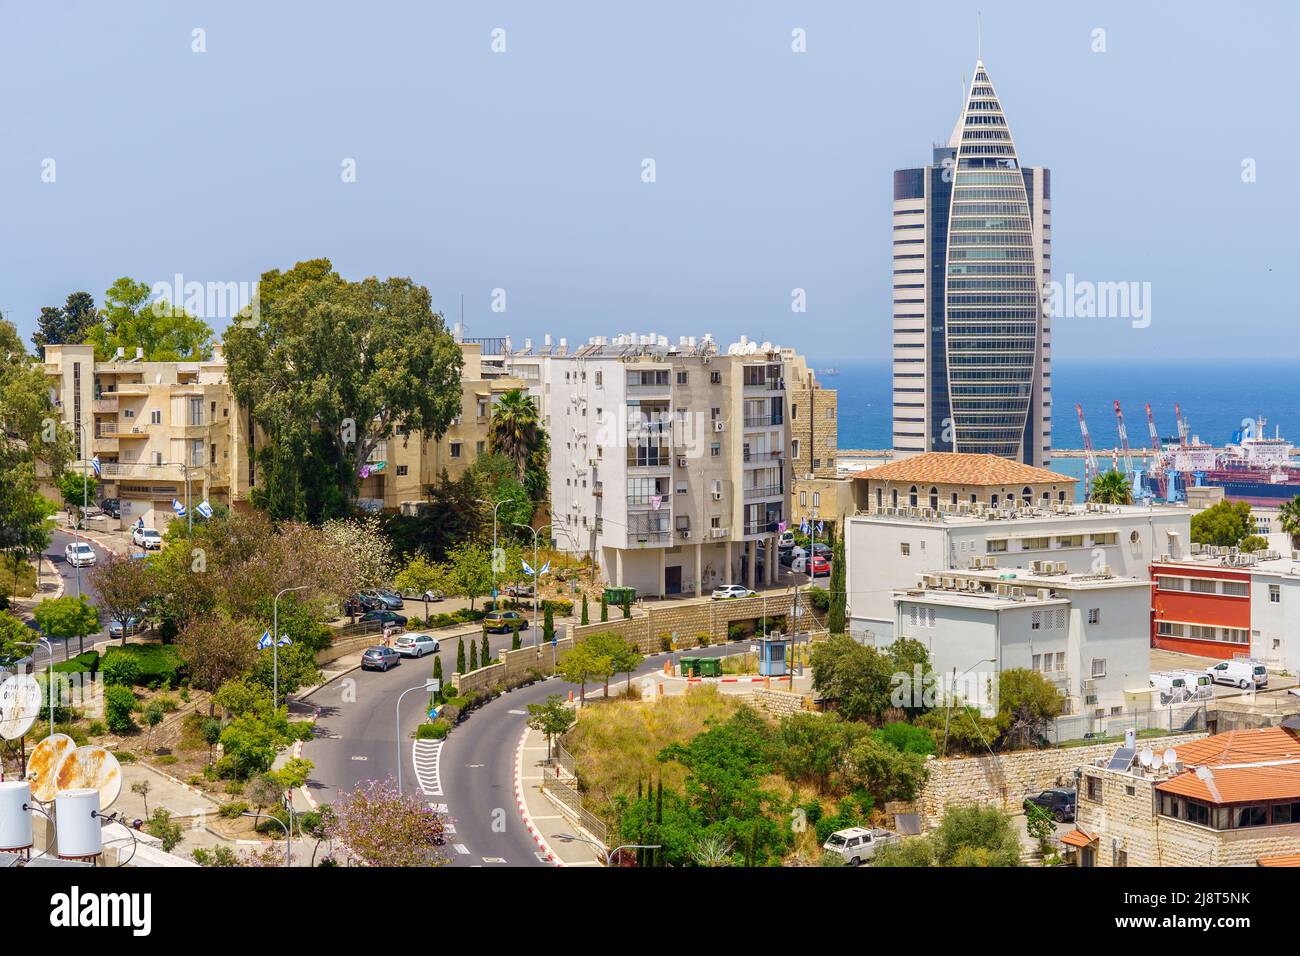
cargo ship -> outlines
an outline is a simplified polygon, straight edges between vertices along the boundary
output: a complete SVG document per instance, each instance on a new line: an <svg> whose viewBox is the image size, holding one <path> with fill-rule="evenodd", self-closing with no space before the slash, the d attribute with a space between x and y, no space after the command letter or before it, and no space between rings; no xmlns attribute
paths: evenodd
<svg viewBox="0 0 1300 956"><path fill-rule="evenodd" d="M1232 441L1220 451L1194 437L1187 442L1166 447L1162 462L1164 472L1173 479L1171 492L1179 485L1222 487L1227 499L1263 506L1276 506L1300 495L1300 466L1293 458L1296 449L1275 430L1274 437L1267 437L1264 432L1265 420L1261 417L1232 435Z"/></svg>

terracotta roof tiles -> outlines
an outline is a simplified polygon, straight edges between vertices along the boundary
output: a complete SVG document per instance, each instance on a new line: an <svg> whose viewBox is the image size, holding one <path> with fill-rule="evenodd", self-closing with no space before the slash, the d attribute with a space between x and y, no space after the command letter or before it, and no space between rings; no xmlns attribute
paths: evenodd
<svg viewBox="0 0 1300 956"><path fill-rule="evenodd" d="M929 452L855 473L854 477L876 481L894 481L975 486L999 486L1053 483L1057 484L1074 483L1077 479L1042 468L1027 465L995 455L941 452Z"/></svg>

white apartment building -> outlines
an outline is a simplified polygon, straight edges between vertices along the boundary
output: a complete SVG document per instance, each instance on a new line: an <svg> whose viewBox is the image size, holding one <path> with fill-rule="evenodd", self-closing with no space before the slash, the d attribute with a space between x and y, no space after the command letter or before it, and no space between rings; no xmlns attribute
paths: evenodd
<svg viewBox="0 0 1300 956"><path fill-rule="evenodd" d="M764 343L741 341L721 350L711 337L681 339L674 346L663 336L627 334L593 339L570 352L565 338L534 351L530 340L506 357L505 366L536 397L551 444L550 481L555 546L585 555L592 552L611 583L652 595L701 594L725 583L745 583L751 588L776 582L781 570L778 561L765 561L790 513L789 430L784 369L795 353Z"/></svg>
<svg viewBox="0 0 1300 956"><path fill-rule="evenodd" d="M923 574L912 588L893 592L894 634L921 642L928 649L933 670L944 675L975 675L986 683L975 689L991 696L999 672L1010 669L1031 669L1042 673L1066 698L1066 712L1100 718L1121 712L1138 700L1145 700L1149 681L1150 645L1144 622L1149 611L1150 580L1104 573L1055 573L1060 564L1032 569L984 569ZM893 637L872 640L878 647L892 642ZM967 684L957 679L957 694Z"/></svg>
<svg viewBox="0 0 1300 956"><path fill-rule="evenodd" d="M1061 503L1034 506L961 502L954 510L942 500L939 507L888 506L846 518L846 580L850 629L854 636L891 638L897 620L892 597L897 589L912 586L921 574L937 571L1030 568L1034 562L1051 562L1070 574L1105 572L1149 582L1151 563L1166 556L1175 558L1190 555L1190 510L1177 506L1118 506ZM1130 625L1141 631L1144 621L1136 619Z"/></svg>

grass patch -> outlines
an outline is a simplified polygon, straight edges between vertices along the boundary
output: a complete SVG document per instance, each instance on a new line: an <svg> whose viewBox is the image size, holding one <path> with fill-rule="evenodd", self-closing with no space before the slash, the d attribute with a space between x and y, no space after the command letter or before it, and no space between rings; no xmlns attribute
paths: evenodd
<svg viewBox="0 0 1300 956"><path fill-rule="evenodd" d="M30 597L36 592L36 567L20 557L15 556L0 562L0 593L12 598L15 594L19 597Z"/></svg>
<svg viewBox="0 0 1300 956"><path fill-rule="evenodd" d="M664 747L675 742L686 742L705 729L711 721L726 721L740 706L738 701L706 686L693 689L680 696L663 697L652 704L616 700L598 708L582 708L577 723L566 739L566 746L575 757L579 778L586 793L586 804L600 814L608 809L612 798L621 793L635 796L638 783L662 777L666 788L681 788L686 770L676 763L660 763L656 757Z"/></svg>

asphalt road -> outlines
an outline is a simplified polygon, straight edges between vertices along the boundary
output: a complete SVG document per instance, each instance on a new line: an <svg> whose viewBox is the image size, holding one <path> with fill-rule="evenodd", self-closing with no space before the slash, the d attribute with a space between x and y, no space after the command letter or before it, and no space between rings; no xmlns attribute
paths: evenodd
<svg viewBox="0 0 1300 956"><path fill-rule="evenodd" d="M454 828L449 840L451 865L551 866L541 858L517 810L514 794L516 749L527 719L527 704L543 702L549 694L577 694L578 687L553 678L505 694L471 713L447 738L439 759L442 795L427 798L432 805L444 805ZM420 686L432 667L432 656L417 661L408 659L388 673L356 671L330 682L311 696L310 702L321 708L317 738L304 745L304 755L316 764L308 785L318 803L328 803L337 791L351 789L361 781L396 775L395 705L399 694L406 688ZM422 691L414 691L402 703L401 731L404 790L419 792L413 767L411 735L423 720L427 698ZM748 644L692 649L694 656L722 656L747 650ZM633 678L661 670L666 654L647 658ZM455 669L455 640L442 643L444 674ZM500 644L508 647L509 635L499 637ZM344 700L348 680L352 702ZM494 654L500 645L493 639Z"/></svg>
<svg viewBox="0 0 1300 956"><path fill-rule="evenodd" d="M44 553L63 580L65 595L76 595L78 591L78 571L64 560L64 552L67 545L75 541L85 541L61 530L55 530L51 536L51 542ZM98 597L90 580L91 567L82 567L80 571L80 592L93 604L98 604ZM55 649L55 661L61 661L78 653L78 643L75 639L68 648L61 639L51 639ZM87 648L96 641L107 638L107 620L103 620L104 626L98 635L85 638ZM90 543L100 561L108 554L104 549L90 542L85 543ZM37 662L45 656L43 648L36 650Z"/></svg>

